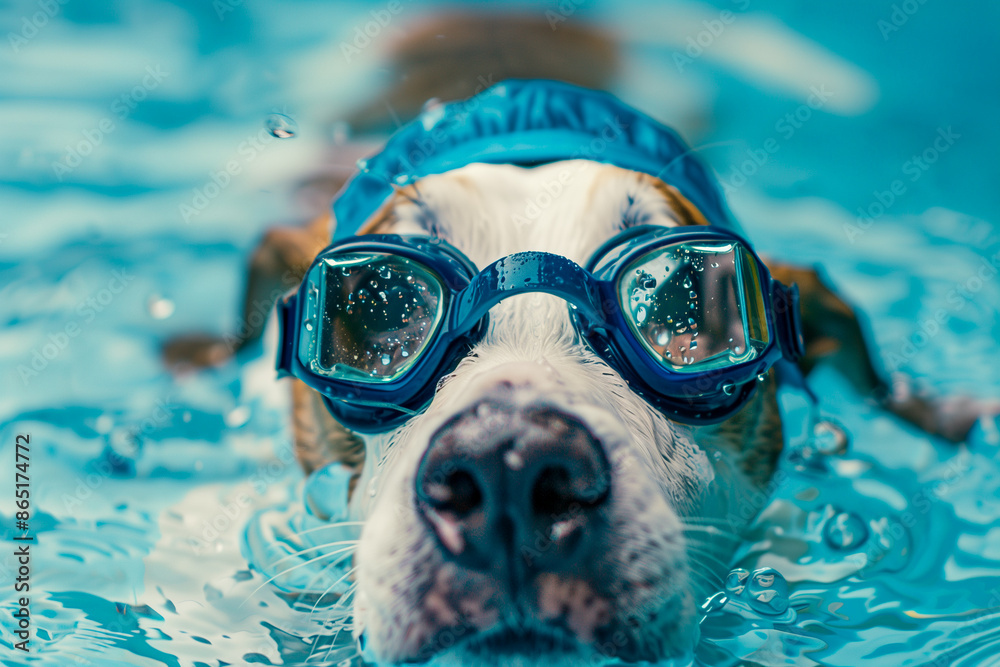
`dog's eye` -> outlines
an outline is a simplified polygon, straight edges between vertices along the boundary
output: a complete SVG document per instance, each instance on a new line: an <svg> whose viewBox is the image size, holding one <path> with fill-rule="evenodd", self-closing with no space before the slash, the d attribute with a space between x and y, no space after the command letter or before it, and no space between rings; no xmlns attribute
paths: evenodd
<svg viewBox="0 0 1000 667"><path fill-rule="evenodd" d="M334 369L336 374L351 377L361 373L369 379L388 380L395 378L409 367L424 350L429 336L437 326L445 297L436 277L425 269L402 258L380 255L357 255L340 258L335 267L326 274L323 308L325 325L322 334L321 362L324 367Z"/></svg>

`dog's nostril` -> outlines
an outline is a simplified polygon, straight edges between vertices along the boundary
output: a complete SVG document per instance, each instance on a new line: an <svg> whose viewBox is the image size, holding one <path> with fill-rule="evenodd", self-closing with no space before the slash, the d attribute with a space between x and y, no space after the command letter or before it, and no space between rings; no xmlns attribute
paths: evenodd
<svg viewBox="0 0 1000 667"><path fill-rule="evenodd" d="M443 483L428 485L427 492L428 498L436 509L452 512L459 517L463 517L478 509L482 505L483 499L482 490L473 475L464 470L458 470L445 476Z"/></svg>
<svg viewBox="0 0 1000 667"><path fill-rule="evenodd" d="M572 511L576 502L571 487L570 472L564 467L558 467L548 466L541 471L532 488L531 502L534 513L539 516L549 517L554 520L558 517Z"/></svg>

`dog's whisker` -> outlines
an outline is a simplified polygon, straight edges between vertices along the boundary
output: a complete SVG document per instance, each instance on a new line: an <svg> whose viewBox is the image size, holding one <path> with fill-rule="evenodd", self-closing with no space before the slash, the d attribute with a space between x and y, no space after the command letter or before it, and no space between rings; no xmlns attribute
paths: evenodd
<svg viewBox="0 0 1000 667"><path fill-rule="evenodd" d="M326 656L324 656L324 661L328 661L330 658L330 653L337 644L340 633L349 625L348 618L346 615L340 623L328 649ZM357 587L356 581L341 598L337 603L337 605L343 604L347 596L355 591ZM356 568L352 568L353 572Z"/></svg>
<svg viewBox="0 0 1000 667"><path fill-rule="evenodd" d="M322 530L328 530L339 527L356 525L358 526L362 526L366 523L363 521L340 521L338 522L330 523L300 531L293 532L292 535L299 536Z"/></svg>
<svg viewBox="0 0 1000 667"><path fill-rule="evenodd" d="M723 581L723 576L719 573L715 567L710 567L706 561L702 560L702 555L695 553L687 553L691 571L714 581Z"/></svg>
<svg viewBox="0 0 1000 667"><path fill-rule="evenodd" d="M715 592L723 589L724 583L721 579L715 580L704 573L693 569L689 571L692 584L703 586L704 591L710 591Z"/></svg>
<svg viewBox="0 0 1000 667"><path fill-rule="evenodd" d="M742 537L729 531L726 531L711 525L705 526L690 525L688 526L682 526L682 531L686 533L689 532L694 532L711 535L716 537L725 538L737 542L743 541Z"/></svg>
<svg viewBox="0 0 1000 667"><path fill-rule="evenodd" d="M706 524L713 524L721 526L731 526L731 521L727 519L705 516L692 516L690 517L684 517L679 520L683 524L693 524L697 525Z"/></svg>
<svg viewBox="0 0 1000 667"><path fill-rule="evenodd" d="M346 614L338 619L336 629L336 633L331 644L331 648L335 646L340 633L348 624L349 614ZM327 588L315 603L309 613L309 617L316 613L319 604L325 596L338 582ZM334 608L342 604L344 597L356 589L357 583L355 582L349 587L348 591L341 595L341 596L333 606ZM313 656L318 645L318 638L311 648L306 660ZM329 660L329 649L327 654L323 661ZM356 567L352 567L350 571L352 574Z"/></svg>
<svg viewBox="0 0 1000 667"><path fill-rule="evenodd" d="M330 553L317 556L280 572L269 578L248 595L240 605L240 607L247 602L257 593L274 580L288 573L313 563L341 553L346 550L340 550Z"/></svg>
<svg viewBox="0 0 1000 667"><path fill-rule="evenodd" d="M359 542L358 540L347 540L345 541L337 541L301 549L290 553L286 556L272 564L272 565L287 559L313 551L320 549L344 545L352 545L356 548ZM277 550L285 546L279 543L279 544L269 545L268 550Z"/></svg>
<svg viewBox="0 0 1000 667"><path fill-rule="evenodd" d="M717 564L721 567L728 571L730 569L728 563L709 551L695 546L688 545L688 552L697 556L698 557L710 560Z"/></svg>
<svg viewBox="0 0 1000 667"><path fill-rule="evenodd" d="M307 553L337 545L337 543L332 543L328 545L322 545L301 550L287 555L269 564L269 565L274 566L285 561L296 558ZM329 556L352 551L356 549L356 545L341 548L324 555Z"/></svg>
<svg viewBox="0 0 1000 667"><path fill-rule="evenodd" d="M305 588L307 590L312 590L313 584L319 579L328 573L329 569L339 566L344 561L352 556L354 554L346 554L330 563L326 564L310 579ZM317 605L326 594L331 590L332 586L327 588L317 601ZM354 569L353 565L350 570Z"/></svg>

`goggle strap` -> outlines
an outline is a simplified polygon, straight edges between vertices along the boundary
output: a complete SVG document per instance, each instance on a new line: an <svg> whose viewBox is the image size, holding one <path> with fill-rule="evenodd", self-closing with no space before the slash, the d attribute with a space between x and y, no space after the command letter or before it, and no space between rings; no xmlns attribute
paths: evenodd
<svg viewBox="0 0 1000 667"><path fill-rule="evenodd" d="M786 286L776 280L772 280L772 309L779 342L785 358L792 362L796 362L803 357L805 352L803 330L799 305L799 291L797 285Z"/></svg>
<svg viewBox="0 0 1000 667"><path fill-rule="evenodd" d="M295 312L296 295L294 293L279 299L276 305L279 331L278 352L276 363L276 369L279 379L292 375L292 358L295 346L291 343L295 340L296 331Z"/></svg>

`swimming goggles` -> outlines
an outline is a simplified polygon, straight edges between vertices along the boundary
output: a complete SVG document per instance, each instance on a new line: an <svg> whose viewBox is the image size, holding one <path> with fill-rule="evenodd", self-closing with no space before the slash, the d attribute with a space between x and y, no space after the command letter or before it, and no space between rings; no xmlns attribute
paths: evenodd
<svg viewBox="0 0 1000 667"><path fill-rule="evenodd" d="M775 281L747 241L727 228L707 226L668 227L642 226L626 230L605 243L583 267L564 257L544 252L521 252L504 257L481 270L448 242L429 236L376 235L354 236L334 242L316 257L298 290L279 301L280 340L278 374L295 376L320 393L334 418L359 433L389 430L427 407L438 383L489 332L489 309L508 297L528 293L547 293L565 300L579 338L625 380L631 389L672 420L692 424L713 424L732 416L750 399L763 375L781 358L795 362L804 352L797 289Z"/></svg>

